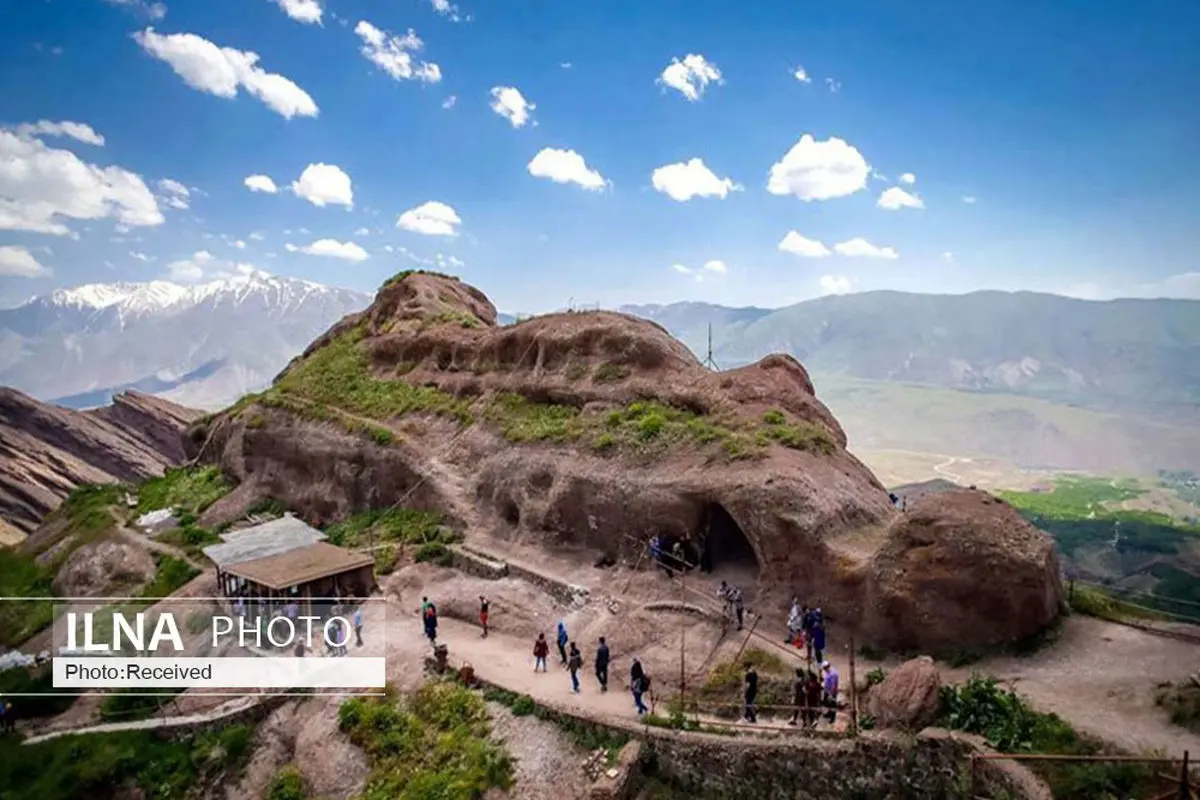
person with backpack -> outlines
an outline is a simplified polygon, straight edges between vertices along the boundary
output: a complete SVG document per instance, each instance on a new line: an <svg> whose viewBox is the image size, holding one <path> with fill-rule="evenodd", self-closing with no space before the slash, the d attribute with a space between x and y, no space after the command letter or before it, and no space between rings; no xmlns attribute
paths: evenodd
<svg viewBox="0 0 1200 800"><path fill-rule="evenodd" d="M556 642L560 658L561 666L566 667L568 662L566 647L569 639L565 623L565 621L559 620L557 628Z"/></svg>
<svg viewBox="0 0 1200 800"><path fill-rule="evenodd" d="M535 672L539 671L546 672L546 661L549 651L549 646L544 633L539 633L534 645L533 652L535 660Z"/></svg>
<svg viewBox="0 0 1200 800"><path fill-rule="evenodd" d="M432 644L436 645L438 619L436 605L426 600L424 607L424 624L425 634Z"/></svg>
<svg viewBox="0 0 1200 800"><path fill-rule="evenodd" d="M582 667L583 663L582 655L575 642L571 642L568 658L567 668L570 674L574 694L580 694L580 685L578 673Z"/></svg>
<svg viewBox="0 0 1200 800"><path fill-rule="evenodd" d="M639 716L649 711L643 701L643 695L647 691L649 682L643 667L638 658L634 655L630 667L630 689L634 698L636 711Z"/></svg>
<svg viewBox="0 0 1200 800"><path fill-rule="evenodd" d="M607 692L608 674L608 668L610 660L610 652L604 636L599 638L598 648L595 659L595 673L601 688L601 692Z"/></svg>

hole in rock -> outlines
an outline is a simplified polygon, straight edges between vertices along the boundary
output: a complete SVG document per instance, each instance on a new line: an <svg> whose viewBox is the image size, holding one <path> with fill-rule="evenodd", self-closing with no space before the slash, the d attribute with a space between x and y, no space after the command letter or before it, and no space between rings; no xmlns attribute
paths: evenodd
<svg viewBox="0 0 1200 800"><path fill-rule="evenodd" d="M520 511L515 502L510 500L505 502L502 511L502 516L507 523L515 527L519 525L520 521Z"/></svg>
<svg viewBox="0 0 1200 800"><path fill-rule="evenodd" d="M727 579L733 579L736 583L747 584L758 582L759 566L756 554L747 537L735 520L720 504L711 503L706 505L702 513L702 538L701 569Z"/></svg>

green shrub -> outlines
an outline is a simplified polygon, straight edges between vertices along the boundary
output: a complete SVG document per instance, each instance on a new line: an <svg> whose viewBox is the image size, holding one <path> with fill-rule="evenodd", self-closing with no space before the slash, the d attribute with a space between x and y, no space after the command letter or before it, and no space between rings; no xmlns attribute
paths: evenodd
<svg viewBox="0 0 1200 800"><path fill-rule="evenodd" d="M654 412L650 412L638 419L636 426L636 436L638 440L645 442L655 438L660 434L666 422L666 418L660 413Z"/></svg>
<svg viewBox="0 0 1200 800"><path fill-rule="evenodd" d="M521 695L511 704L510 708L514 716L526 716L532 714L535 709L535 703L532 697L528 695Z"/></svg>
<svg viewBox="0 0 1200 800"><path fill-rule="evenodd" d="M211 465L202 467L184 467L168 470L163 477L152 479L139 486L137 512L142 514L158 509L169 508L199 514L233 489L233 485L225 479L218 466Z"/></svg>
<svg viewBox="0 0 1200 800"><path fill-rule="evenodd" d="M630 373L629 369L624 365L612 363L605 363L597 367L592 379L597 383L611 383L618 382L627 378Z"/></svg>
<svg viewBox="0 0 1200 800"><path fill-rule="evenodd" d="M53 619L53 600L18 600L12 598L51 597L55 594L52 588L53 573L49 569L39 565L33 556L8 548L0 547L0 596L10 598L0 603L0 645L15 647L50 624Z"/></svg>
<svg viewBox="0 0 1200 800"><path fill-rule="evenodd" d="M442 542L428 542L419 546L416 550L413 557L416 562L429 562L441 566L448 567L453 565L453 555Z"/></svg>
<svg viewBox="0 0 1200 800"><path fill-rule="evenodd" d="M373 427L370 431L370 437L377 445L386 446L392 444L395 437L390 429L379 427Z"/></svg>
<svg viewBox="0 0 1200 800"><path fill-rule="evenodd" d="M882 667L876 667L868 672L866 676L866 684L868 688L872 687L881 683L886 679L887 672Z"/></svg>
<svg viewBox="0 0 1200 800"><path fill-rule="evenodd" d="M200 571L187 562L169 555L155 554L155 559L157 567L154 579L140 591L139 596L151 600L168 597L200 574Z"/></svg>
<svg viewBox="0 0 1200 800"><path fill-rule="evenodd" d="M1188 681L1175 685L1167 684L1158 688L1155 699L1156 704L1168 711L1172 723L1200 734L1200 687Z"/></svg>
<svg viewBox="0 0 1200 800"><path fill-rule="evenodd" d="M303 778L299 771L294 764L289 764L280 769L272 779L267 791L266 800L305 800L308 796Z"/></svg>
<svg viewBox="0 0 1200 800"><path fill-rule="evenodd" d="M360 512L328 527L325 531L330 543L342 547L351 548L371 543L393 542L403 544L422 544L428 542L446 540L449 535L443 525L443 517L438 513L406 508L388 508Z"/></svg>
<svg viewBox="0 0 1200 800"><path fill-rule="evenodd" d="M593 448L600 452L608 451L616 445L616 439L611 433L605 432L597 436L593 443Z"/></svg>
<svg viewBox="0 0 1200 800"><path fill-rule="evenodd" d="M374 552L375 570L377 574L385 575L390 574L394 571L398 561L398 553L397 548L393 545L388 544L381 547Z"/></svg>
<svg viewBox="0 0 1200 800"><path fill-rule="evenodd" d="M786 423L786 418L783 412L777 409L773 409L766 412L763 417L763 423L770 425L782 425Z"/></svg>

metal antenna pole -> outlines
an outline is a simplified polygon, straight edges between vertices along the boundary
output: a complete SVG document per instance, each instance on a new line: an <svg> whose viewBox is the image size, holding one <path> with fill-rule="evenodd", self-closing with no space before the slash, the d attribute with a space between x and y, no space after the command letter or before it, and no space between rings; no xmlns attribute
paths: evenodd
<svg viewBox="0 0 1200 800"><path fill-rule="evenodd" d="M707 326L707 350L706 357L703 363L705 366L714 371L720 371L720 370L713 356L712 339L712 326L710 322Z"/></svg>

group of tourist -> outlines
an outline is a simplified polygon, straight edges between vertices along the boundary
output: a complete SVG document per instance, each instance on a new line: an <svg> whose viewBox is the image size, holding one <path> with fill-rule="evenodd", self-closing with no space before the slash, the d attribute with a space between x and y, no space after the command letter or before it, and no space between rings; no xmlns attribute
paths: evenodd
<svg viewBox="0 0 1200 800"><path fill-rule="evenodd" d="M577 694L581 691L579 674L584 665L584 656L577 643L569 638L565 622L561 619L557 625L555 641L560 659L560 667L566 669L570 677L573 692ZM643 699L649 693L650 679L636 655L631 659L629 688L633 696L636 711L639 716L650 711ZM606 637L601 636L598 640L594 661L594 673L602 693L608 691L611 656ZM549 646L545 633L539 633L533 645L534 672L546 672Z"/></svg>
<svg viewBox="0 0 1200 800"><path fill-rule="evenodd" d="M799 598L793 597L787 620L788 637L784 644L805 649L808 662L823 663L826 646L826 634L822 611L819 607L814 609L800 603Z"/></svg>

